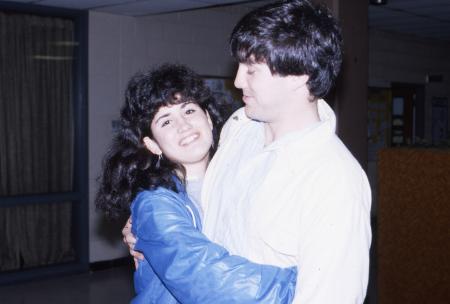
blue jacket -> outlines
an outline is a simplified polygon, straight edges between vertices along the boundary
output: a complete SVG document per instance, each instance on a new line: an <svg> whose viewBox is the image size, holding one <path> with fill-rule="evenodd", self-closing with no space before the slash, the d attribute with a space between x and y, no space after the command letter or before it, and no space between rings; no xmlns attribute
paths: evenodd
<svg viewBox="0 0 450 304"><path fill-rule="evenodd" d="M181 183L177 182L179 193L161 187L151 191L143 191L138 194L131 206L132 218L132 232L137 238L135 249L144 253L145 260L140 262L139 266L134 275L135 290L137 294L131 303L153 303L162 304L181 303L185 304L218 303L290 303L294 296L297 272L295 268L284 269L272 266L253 263L241 257L231 255L222 247L208 240L201 232L201 224L198 212L194 205L188 197Z"/></svg>

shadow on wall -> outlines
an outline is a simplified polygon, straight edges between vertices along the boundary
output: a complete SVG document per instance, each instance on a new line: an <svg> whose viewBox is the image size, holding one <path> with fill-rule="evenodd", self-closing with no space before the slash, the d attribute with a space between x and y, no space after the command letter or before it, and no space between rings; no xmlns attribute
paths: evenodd
<svg viewBox="0 0 450 304"><path fill-rule="evenodd" d="M128 216L122 216L118 219L114 220L109 219L101 213L102 212L97 211L100 215L99 219L96 223L95 232L98 236L106 240L110 244L114 246L120 245L122 242L122 235L121 231L124 225L128 218Z"/></svg>

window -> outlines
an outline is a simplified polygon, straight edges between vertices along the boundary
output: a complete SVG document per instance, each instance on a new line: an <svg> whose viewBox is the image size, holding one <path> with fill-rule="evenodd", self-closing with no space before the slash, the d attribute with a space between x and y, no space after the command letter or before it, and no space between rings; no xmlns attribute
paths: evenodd
<svg viewBox="0 0 450 304"><path fill-rule="evenodd" d="M87 12L53 9L30 5L0 4L0 243L0 260L0 283L65 272L87 270L88 260L88 250L87 145L86 88Z"/></svg>

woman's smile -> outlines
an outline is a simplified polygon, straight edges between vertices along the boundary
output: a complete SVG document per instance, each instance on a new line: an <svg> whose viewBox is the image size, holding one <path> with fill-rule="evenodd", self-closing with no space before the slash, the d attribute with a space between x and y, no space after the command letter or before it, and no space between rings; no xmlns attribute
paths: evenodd
<svg viewBox="0 0 450 304"><path fill-rule="evenodd" d="M197 132L195 133L194 133L184 137L181 139L179 144L182 146L187 146L191 144L193 142L197 140L200 136L201 135Z"/></svg>

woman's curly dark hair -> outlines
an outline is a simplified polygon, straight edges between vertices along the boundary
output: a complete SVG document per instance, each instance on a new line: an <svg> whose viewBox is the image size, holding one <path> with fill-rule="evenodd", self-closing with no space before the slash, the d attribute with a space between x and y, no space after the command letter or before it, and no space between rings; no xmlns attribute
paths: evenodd
<svg viewBox="0 0 450 304"><path fill-rule="evenodd" d="M108 217L117 218L123 214L129 214L129 206L139 191L143 189L154 189L160 186L176 191L173 175L176 169L185 172L181 165L164 158L157 167L158 157L148 151L143 142L143 138L147 136L152 138L150 124L160 107L175 104L190 102L198 104L203 110L208 112L213 123L213 145L210 152L211 157L217 145L219 134L224 121L221 109L213 97L211 92L200 76L185 66L176 64L165 64L146 73L137 74L129 81L125 95L125 103L121 110L120 119L120 128L113 142L102 163L103 170L99 179L99 188L95 201L96 207L105 212Z"/></svg>

